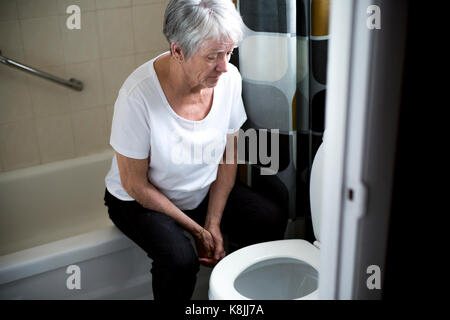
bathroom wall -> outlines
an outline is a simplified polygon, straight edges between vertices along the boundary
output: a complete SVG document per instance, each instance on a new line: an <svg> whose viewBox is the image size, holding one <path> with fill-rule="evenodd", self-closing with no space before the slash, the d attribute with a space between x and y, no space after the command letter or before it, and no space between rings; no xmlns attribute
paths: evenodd
<svg viewBox="0 0 450 320"><path fill-rule="evenodd" d="M168 49L168 45L162 33L162 20L168 0L0 0L0 48L3 56L66 79L75 78L84 82L84 91L78 92L7 66L0 63L0 172L66 159L78 157L108 149L113 107L118 91L124 80L135 68L156 55ZM67 17L66 8L74 3L81 8L81 29L69 30L66 25Z"/></svg>

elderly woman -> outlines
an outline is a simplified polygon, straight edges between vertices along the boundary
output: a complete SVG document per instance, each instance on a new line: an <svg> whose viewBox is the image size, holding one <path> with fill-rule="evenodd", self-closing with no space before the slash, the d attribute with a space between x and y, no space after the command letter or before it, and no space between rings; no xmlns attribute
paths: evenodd
<svg viewBox="0 0 450 320"><path fill-rule="evenodd" d="M237 131L247 119L241 96L241 78L237 68L229 63L230 56L241 40L243 23L231 0L171 0L166 10L163 31L170 45L170 51L162 54L140 66L128 77L120 90L115 104L110 143L115 151L111 168L106 177L105 203L111 220L127 236L143 249L152 260L152 286L155 300L166 299L191 299L200 263L211 268L225 256L222 231L226 232L232 242L240 247L258 242L283 238L287 217L278 206L239 182L235 183L237 167L236 155ZM189 232L195 240L195 250L185 232Z"/></svg>

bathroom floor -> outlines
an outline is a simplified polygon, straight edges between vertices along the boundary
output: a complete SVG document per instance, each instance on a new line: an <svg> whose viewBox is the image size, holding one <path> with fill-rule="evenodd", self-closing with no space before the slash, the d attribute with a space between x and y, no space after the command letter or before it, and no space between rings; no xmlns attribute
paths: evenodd
<svg viewBox="0 0 450 320"><path fill-rule="evenodd" d="M208 300L208 292L210 275L212 271L212 268L209 268L204 266L200 266L200 270L197 276L197 281L195 289L192 297L191 300Z"/></svg>

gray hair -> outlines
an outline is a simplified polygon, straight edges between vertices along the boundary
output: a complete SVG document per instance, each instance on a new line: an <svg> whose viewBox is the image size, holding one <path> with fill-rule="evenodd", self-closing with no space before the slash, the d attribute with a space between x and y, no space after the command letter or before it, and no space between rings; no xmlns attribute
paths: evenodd
<svg viewBox="0 0 450 320"><path fill-rule="evenodd" d="M171 0L166 9L164 19L163 32L169 43L176 42L182 49L186 60L198 50L204 41L208 39L215 39L230 38L236 46L242 41L243 35L243 23L242 19L231 0Z"/></svg>

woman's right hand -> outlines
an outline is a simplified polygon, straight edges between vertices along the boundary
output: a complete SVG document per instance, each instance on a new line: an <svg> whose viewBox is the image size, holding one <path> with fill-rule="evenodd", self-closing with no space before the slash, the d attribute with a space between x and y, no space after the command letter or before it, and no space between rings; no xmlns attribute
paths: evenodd
<svg viewBox="0 0 450 320"><path fill-rule="evenodd" d="M214 254L215 247L213 238L210 232L202 227L202 231L197 233L194 238L196 243L197 251L198 256L201 263L206 266L211 267L215 265Z"/></svg>

